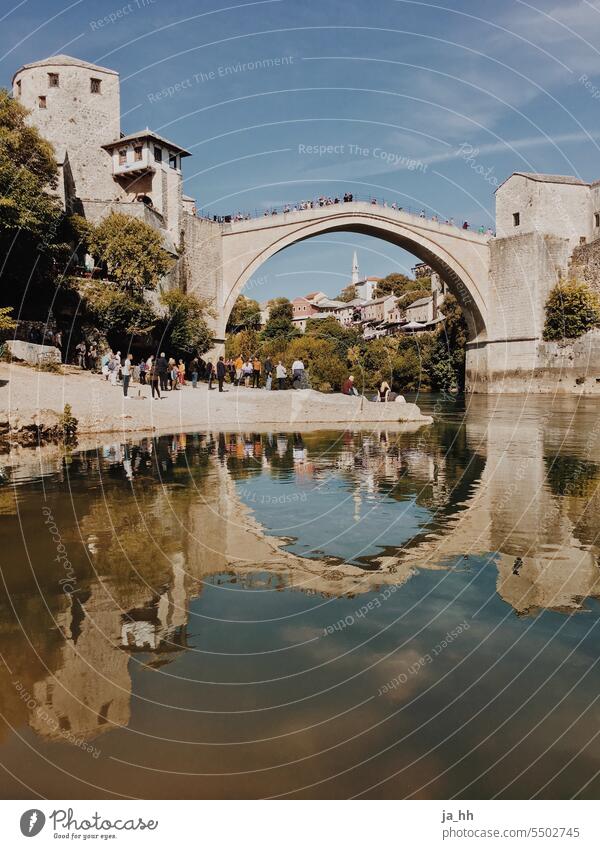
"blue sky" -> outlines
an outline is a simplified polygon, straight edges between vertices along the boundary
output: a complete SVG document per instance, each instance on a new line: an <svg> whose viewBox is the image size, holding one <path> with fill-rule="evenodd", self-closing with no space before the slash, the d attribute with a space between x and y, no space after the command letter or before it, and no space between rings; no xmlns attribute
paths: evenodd
<svg viewBox="0 0 600 849"><path fill-rule="evenodd" d="M322 194L375 195L401 205L476 224L493 224L493 188L514 170L574 174L588 181L600 177L600 6L586 0L521 0L429 3L410 0L269 0L244 4L229 0L129 0L13 0L1 0L1 79L6 86L18 65L56 53L65 52L118 70L121 76L122 128L129 133L147 125L190 149L194 156L184 162L185 189L209 214L255 209ZM374 275L409 269L415 260L401 250L368 237L335 233L294 246L265 264L251 294L261 300L277 294L293 295L321 287L333 296L348 280L353 249L358 249L361 272ZM334 151L322 155L306 152L308 146L333 145ZM409 171L405 160L417 160L419 167Z"/></svg>

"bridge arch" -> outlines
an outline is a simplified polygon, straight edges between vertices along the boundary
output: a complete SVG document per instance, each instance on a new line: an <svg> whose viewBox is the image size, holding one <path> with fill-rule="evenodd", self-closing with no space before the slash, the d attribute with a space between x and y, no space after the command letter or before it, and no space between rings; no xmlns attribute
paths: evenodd
<svg viewBox="0 0 600 849"><path fill-rule="evenodd" d="M268 259L290 246L318 235L339 231L359 233L374 236L405 249L433 268L446 283L462 307L469 329L469 340L485 340L487 332L487 320L489 257L488 237L452 226L430 221L405 212L361 202L352 202L293 212L224 225L222 236L222 297L220 314L223 332L236 299L246 285Z"/></svg>

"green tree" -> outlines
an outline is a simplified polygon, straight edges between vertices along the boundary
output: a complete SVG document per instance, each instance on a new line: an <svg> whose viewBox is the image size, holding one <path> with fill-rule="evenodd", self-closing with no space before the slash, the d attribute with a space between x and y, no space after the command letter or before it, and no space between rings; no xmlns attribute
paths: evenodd
<svg viewBox="0 0 600 849"><path fill-rule="evenodd" d="M11 314L14 308L10 307L0 307L0 331L10 331L15 329L18 323L13 319Z"/></svg>
<svg viewBox="0 0 600 849"><path fill-rule="evenodd" d="M160 233L148 224L123 213L112 213L91 229L88 238L89 250L96 260L106 265L109 278L126 291L139 296L146 290L154 290L161 279L173 265L174 259L164 250Z"/></svg>
<svg viewBox="0 0 600 849"><path fill-rule="evenodd" d="M347 303L348 302L355 299L357 296L357 292L355 284L350 284L344 288L341 293L337 296L337 300L339 300Z"/></svg>
<svg viewBox="0 0 600 849"><path fill-rule="evenodd" d="M269 305L269 317L263 331L263 338L266 340L280 338L291 339L299 335L299 330L293 325L293 304L286 298L280 297L271 301Z"/></svg>
<svg viewBox="0 0 600 849"><path fill-rule="evenodd" d="M463 313L457 300L452 294L448 293L445 298L441 308L445 319L436 329L427 367L432 387L435 390L455 391L464 389L465 375L465 365L467 334L467 328Z"/></svg>
<svg viewBox="0 0 600 849"><path fill-rule="evenodd" d="M247 357L252 356L258 352L262 352L261 342L259 334L254 329L247 329L235 334L231 334L227 337L225 345L225 353L228 358L237 358L238 356Z"/></svg>
<svg viewBox="0 0 600 849"><path fill-rule="evenodd" d="M401 273L392 273L378 280L375 292L375 297L379 297L390 294L393 294L399 297L409 291L415 291L423 288L422 282L409 277Z"/></svg>
<svg viewBox="0 0 600 849"><path fill-rule="evenodd" d="M311 387L317 391L328 392L339 390L348 373L346 363L340 359L334 343L326 339L312 337L305 334L299 338L293 339L288 345L284 355L284 362L290 369L294 360L301 359L308 370Z"/></svg>
<svg viewBox="0 0 600 849"><path fill-rule="evenodd" d="M55 262L54 248L60 228L62 212L57 196L51 194L57 185L57 167L53 146L41 137L37 129L26 124L28 111L4 89L0 89L0 254L2 258L2 286L13 305L19 305L28 285L31 292L29 307L43 311L45 306L40 299L38 285L53 278Z"/></svg>
<svg viewBox="0 0 600 849"><path fill-rule="evenodd" d="M113 340L124 339L133 335L145 335L151 332L154 328L157 318L156 314L149 303L140 298L134 296L105 281L93 280L80 281L79 289L83 304L83 313L88 315L94 325Z"/></svg>
<svg viewBox="0 0 600 849"><path fill-rule="evenodd" d="M261 325L260 304L255 300L247 298L242 294L237 298L227 323L227 331L228 333L251 329L258 330Z"/></svg>
<svg viewBox="0 0 600 849"><path fill-rule="evenodd" d="M597 294L585 283L574 280L560 282L550 293L545 304L545 311L544 340L558 340L566 338L577 338L600 324L600 301Z"/></svg>
<svg viewBox="0 0 600 849"><path fill-rule="evenodd" d="M360 338L359 332L354 328L350 327L346 328L341 325L334 316L316 320L308 318L306 325L305 336L310 336L316 338L325 339L329 341L334 345L337 355L345 364L347 359L347 352L349 348L357 343Z"/></svg>
<svg viewBox="0 0 600 849"><path fill-rule="evenodd" d="M185 293L178 289L174 289L161 294L160 301L167 309L167 315L164 323L163 340L166 347L179 354L195 354L200 355L208 351L213 346L214 336L206 320L206 316L211 314L208 302L200 299L189 293Z"/></svg>

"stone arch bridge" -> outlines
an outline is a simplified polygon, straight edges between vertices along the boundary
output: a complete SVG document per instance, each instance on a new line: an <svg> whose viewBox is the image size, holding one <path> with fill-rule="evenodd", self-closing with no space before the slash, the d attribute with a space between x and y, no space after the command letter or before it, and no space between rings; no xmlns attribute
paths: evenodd
<svg viewBox="0 0 600 849"><path fill-rule="evenodd" d="M258 276L262 265L275 254L294 244L324 233L343 231L371 235L402 247L432 267L446 283L465 313L469 331L467 351L467 385L472 390L489 391L492 375L530 367L529 361L541 337L541 322L539 304L532 307L531 294L514 280L508 298L494 275L494 245L502 240L470 230L430 220L406 211L368 202L352 201L238 221L222 223L186 216L183 231L186 284L189 289L211 299L215 305L217 347L212 355L221 352L228 317L238 296L251 281ZM526 315L533 316L532 322L523 322Z"/></svg>

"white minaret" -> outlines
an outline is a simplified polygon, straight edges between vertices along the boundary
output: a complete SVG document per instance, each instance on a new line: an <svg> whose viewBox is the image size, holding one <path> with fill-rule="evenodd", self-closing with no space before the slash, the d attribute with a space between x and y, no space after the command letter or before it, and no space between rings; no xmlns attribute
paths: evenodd
<svg viewBox="0 0 600 849"><path fill-rule="evenodd" d="M356 285L359 280L359 269L357 255L356 250L353 255L352 274L351 281L352 285Z"/></svg>

